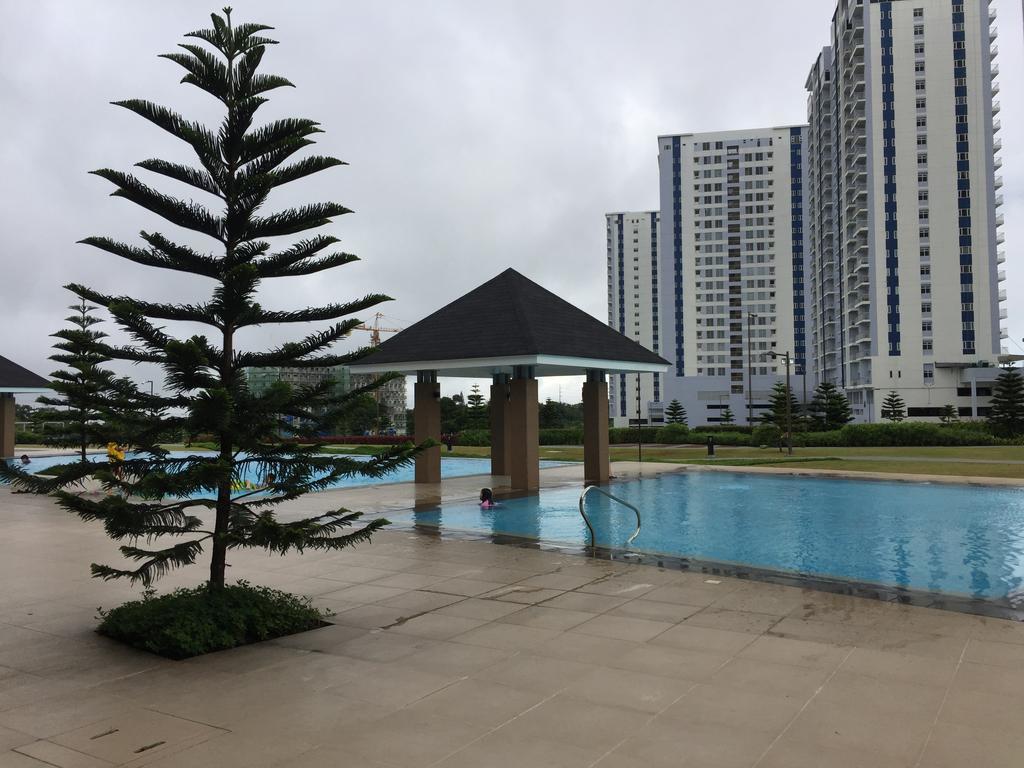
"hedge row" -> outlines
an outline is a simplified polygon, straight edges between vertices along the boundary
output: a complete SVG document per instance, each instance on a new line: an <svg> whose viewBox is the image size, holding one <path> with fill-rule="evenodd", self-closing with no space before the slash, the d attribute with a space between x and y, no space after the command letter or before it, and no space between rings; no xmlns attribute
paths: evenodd
<svg viewBox="0 0 1024 768"><path fill-rule="evenodd" d="M918 422L847 425L839 430L823 432L795 432L793 438L794 445L801 447L887 447L999 445L1012 442L992 435L984 424L971 422L948 425ZM682 444L703 445L711 438L716 445L740 447L768 445L777 445L782 438L782 431L774 425L759 425L752 430L742 429L710 429L703 427L692 430L681 424L672 424L657 428L613 428L609 430L609 442L616 445L638 443L676 445ZM540 445L580 445L584 441L582 428L540 429L539 439ZM457 435L456 444L470 446L490 446L490 433L485 430L470 430Z"/></svg>

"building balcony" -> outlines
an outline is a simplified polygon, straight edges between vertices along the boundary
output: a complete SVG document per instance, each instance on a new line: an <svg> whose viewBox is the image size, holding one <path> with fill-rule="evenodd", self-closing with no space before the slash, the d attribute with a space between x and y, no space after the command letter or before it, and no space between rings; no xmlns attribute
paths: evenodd
<svg viewBox="0 0 1024 768"><path fill-rule="evenodd" d="M999 155L993 157L993 162L994 170L998 170L1002 167L1003 163L1002 159Z"/></svg>
<svg viewBox="0 0 1024 768"><path fill-rule="evenodd" d="M1007 293L1005 288L1001 288L998 292L998 298L999 302L1005 302L1007 299Z"/></svg>
<svg viewBox="0 0 1024 768"><path fill-rule="evenodd" d="M994 45L992 45L990 49L990 59L995 59L998 55L998 46Z"/></svg>
<svg viewBox="0 0 1024 768"><path fill-rule="evenodd" d="M1008 310L1004 307L999 309L999 319L1004 320L1008 318Z"/></svg>
<svg viewBox="0 0 1024 768"><path fill-rule="evenodd" d="M1005 222L1005 218L1003 214L1000 213L996 215L995 222L997 227L1002 227Z"/></svg>
<svg viewBox="0 0 1024 768"><path fill-rule="evenodd" d="M1002 148L1002 140L999 138L995 138L993 142L993 152L999 152Z"/></svg>
<svg viewBox="0 0 1024 768"><path fill-rule="evenodd" d="M997 119L993 121L993 134L998 133L1001 129L1001 121Z"/></svg>
<svg viewBox="0 0 1024 768"><path fill-rule="evenodd" d="M997 264L1001 264L1005 263L1006 259L1006 255L1005 250L997 250Z"/></svg>
<svg viewBox="0 0 1024 768"><path fill-rule="evenodd" d="M1003 245L1005 242L1005 234L1002 232L997 232L996 241L997 245Z"/></svg>
<svg viewBox="0 0 1024 768"><path fill-rule="evenodd" d="M999 75L999 67L998 63L993 63L991 67L990 74L993 79Z"/></svg>
<svg viewBox="0 0 1024 768"><path fill-rule="evenodd" d="M994 22L997 18L997 10L995 6L990 6L988 15L990 23Z"/></svg>
<svg viewBox="0 0 1024 768"><path fill-rule="evenodd" d="M997 95L1001 91L1000 85L997 80L993 80L991 86L991 92L993 96Z"/></svg>
<svg viewBox="0 0 1024 768"><path fill-rule="evenodd" d="M989 29L989 36L990 42L994 42L998 37L998 28L992 24Z"/></svg>
<svg viewBox="0 0 1024 768"><path fill-rule="evenodd" d="M997 275L997 279L999 283L1005 282L1007 278L1005 270L998 270Z"/></svg>
<svg viewBox="0 0 1024 768"><path fill-rule="evenodd" d="M1003 184L1003 179L1001 175L996 175L994 179L994 189L998 189L1002 188Z"/></svg>
<svg viewBox="0 0 1024 768"><path fill-rule="evenodd" d="M998 114L1001 110L1001 103L998 101L992 101L992 115Z"/></svg>

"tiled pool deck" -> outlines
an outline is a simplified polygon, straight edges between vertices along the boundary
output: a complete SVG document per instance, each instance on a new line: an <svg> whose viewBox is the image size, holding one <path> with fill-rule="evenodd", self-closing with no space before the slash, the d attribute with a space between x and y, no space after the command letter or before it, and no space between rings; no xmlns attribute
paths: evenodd
<svg viewBox="0 0 1024 768"><path fill-rule="evenodd" d="M0 492L0 768L96 768L113 765L184 767L523 768L666 768L889 768L1006 768L1024 764L1024 624L740 580L590 559L581 556L398 531L381 532L371 545L337 554L277 558L249 552L233 556L230 576L310 595L337 613L334 627L183 662L169 662L108 642L92 633L96 605L114 605L132 596L130 588L89 579L88 562L109 561L114 548L97 525L85 525L40 498ZM382 486L319 495L300 502L310 510L337 504L374 511L408 507L414 501L411 486ZM482 481L463 477L427 494L454 499L472 495ZM160 583L162 589L202 579L199 567ZM545 471L545 482L573 480L578 466Z"/></svg>

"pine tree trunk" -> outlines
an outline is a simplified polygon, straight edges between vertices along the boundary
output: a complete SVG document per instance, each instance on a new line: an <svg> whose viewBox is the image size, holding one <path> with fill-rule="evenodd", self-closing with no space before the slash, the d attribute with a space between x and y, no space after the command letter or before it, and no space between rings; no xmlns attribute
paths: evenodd
<svg viewBox="0 0 1024 768"><path fill-rule="evenodd" d="M218 486L215 527L212 542L210 577L210 590L222 589L225 585L227 538L231 505L231 476L221 480ZM229 391L232 383L233 331L226 327L223 333L223 344L221 368L221 385ZM228 429L221 432L219 436L221 462L227 466L231 465L233 454L233 439L231 423L229 419Z"/></svg>

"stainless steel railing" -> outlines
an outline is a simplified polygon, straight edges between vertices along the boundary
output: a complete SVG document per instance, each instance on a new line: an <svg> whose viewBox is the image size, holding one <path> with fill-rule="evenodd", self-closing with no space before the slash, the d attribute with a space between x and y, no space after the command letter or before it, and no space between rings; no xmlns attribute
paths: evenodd
<svg viewBox="0 0 1024 768"><path fill-rule="evenodd" d="M584 489L579 498L579 511L591 535L591 546L596 546L596 535L590 520L585 511L585 499L590 492L596 491L608 498L621 504L631 509L635 513L637 525L635 532L627 539L626 544L631 544L641 532L641 517L639 509L635 506L617 497L598 486L592 485Z"/></svg>

